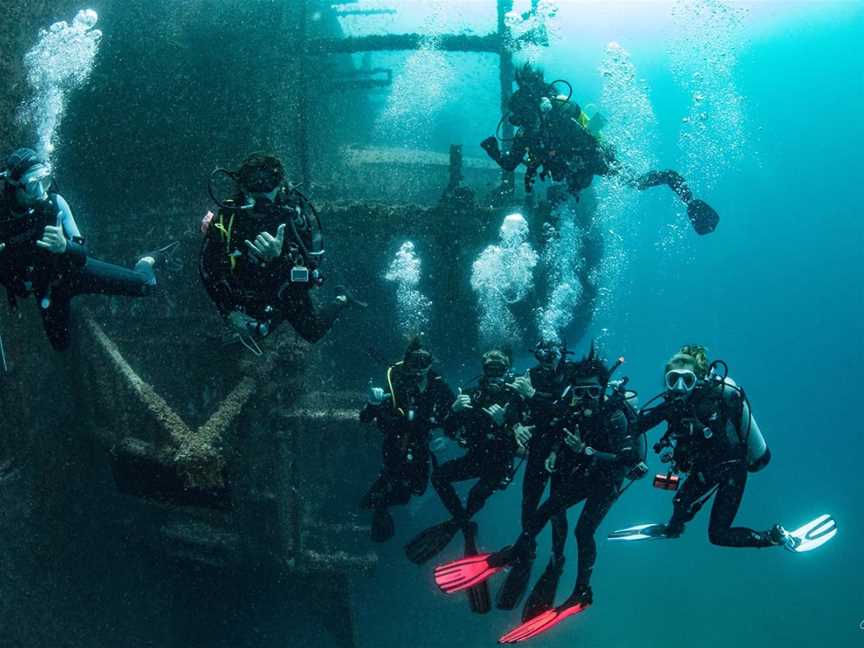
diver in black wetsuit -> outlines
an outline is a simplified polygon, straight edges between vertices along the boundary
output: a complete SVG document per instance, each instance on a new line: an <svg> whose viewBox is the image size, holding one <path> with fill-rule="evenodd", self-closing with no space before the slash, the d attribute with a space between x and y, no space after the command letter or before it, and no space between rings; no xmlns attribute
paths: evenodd
<svg viewBox="0 0 864 648"><path fill-rule="evenodd" d="M268 335L284 320L288 320L300 336L313 343L321 339L332 326L343 309L352 304L366 305L353 299L339 286L334 301L320 308L315 305L311 291L322 283L319 268L324 256L323 235L315 207L301 193L286 183L282 162L275 156L255 152L248 157L237 172L218 169L213 173L226 175L237 183L237 192L233 199L220 202L213 196L211 176L211 195L220 207L217 215L208 214L201 226L205 233L200 255L199 270L204 285L222 316L252 350L257 351L256 338Z"/></svg>
<svg viewBox="0 0 864 648"><path fill-rule="evenodd" d="M508 581L510 599L516 604L524 591L533 559L534 539L549 521L581 501L586 502L575 528L578 551L578 573L576 587L570 601L591 602L590 579L596 557L594 533L619 494L624 477L641 461L639 446L631 435L625 402L617 394L607 400L604 395L611 373L599 359L592 347L590 354L580 363L568 363L568 388L559 401L559 408L550 426L550 451L544 466L552 475L550 497L523 523L523 532L513 550L514 566ZM528 602L522 617L526 620L551 607L561 570L557 564L561 559L553 555L553 560Z"/></svg>
<svg viewBox="0 0 864 648"><path fill-rule="evenodd" d="M85 294L122 295L136 297L148 295L157 286L153 267L177 244L173 243L157 251L144 255L131 270L90 257L69 205L61 195L53 191L51 166L31 149L22 148L15 151L7 160L2 174L3 188L0 198L0 282L6 289L10 306L16 309L18 299L33 295L37 302L45 331L53 349L60 351L67 349L71 341L71 301L74 296Z"/></svg>
<svg viewBox="0 0 864 648"><path fill-rule="evenodd" d="M554 83L546 83L541 72L526 64L516 75L517 89L509 99L507 119L518 129L506 152L500 152L497 135L491 136L480 143L488 155L505 171L513 171L522 164L526 165L525 192L530 193L538 173L542 181L549 177L556 182L565 181L569 192L578 197L579 192L589 187L595 176L625 175L628 185L640 190L664 184L675 192L687 207L688 215L697 234L707 234L715 229L719 221L717 213L704 201L694 198L683 177L674 170L653 171L637 176L625 168L616 158L614 149L599 137L602 119L599 115L589 120L579 106L568 96L559 96Z"/></svg>
<svg viewBox="0 0 864 648"><path fill-rule="evenodd" d="M527 450L528 454L523 480L521 519L522 528L526 528L536 511L550 478L547 462L558 441L553 425L560 412L560 399L568 385L571 364L566 361L567 349L561 342L540 340L533 350L539 364L530 369L525 376L517 377L509 387L524 399L523 421L515 425L514 432L518 444ZM553 554L549 568L560 573L564 564L564 552L567 536L567 514L563 510L552 519L552 540ZM499 596L498 605L504 609L513 609L519 600L504 600ZM511 573L514 578L519 577L515 570Z"/></svg>
<svg viewBox="0 0 864 648"><path fill-rule="evenodd" d="M709 499L714 496L708 531L710 543L732 547L764 547L785 544L789 537L779 524L767 531L755 531L749 528L732 526L743 496L748 473L760 470L768 464L771 455L752 413L744 391L725 375L718 375L716 368L724 363L709 365L705 349L697 344L684 347L667 362L665 377L667 391L662 394L662 402L656 406L643 408L639 415L639 430L645 433L665 421L668 430L654 447L672 467L666 476L658 475L654 485L671 489L677 488L677 472L683 472L689 475L673 501L673 513L668 524L644 526L638 532L641 536L673 538L680 536L685 526ZM628 539L625 530L611 534L612 539Z"/></svg>
<svg viewBox="0 0 864 648"><path fill-rule="evenodd" d="M568 388L559 400L560 408L551 427L557 439L546 463L554 475L550 496L528 519L516 543L498 552L472 560L465 559L436 568L436 581L445 592L455 592L485 579L508 565L512 569L498 597L504 596L515 606L527 586L535 549L535 538L547 523L557 515L580 502L585 501L576 528L578 551L578 575L574 591L563 604L553 608L559 574L544 574L534 589L523 614L524 624L500 640L507 644L512 639L523 640L540 633L567 617L588 607L593 601L590 581L596 559L595 531L621 493L624 479L629 476L636 478L642 475L642 444L634 435L629 422L635 418L623 395L616 392L606 397L611 371L603 364L593 350L582 362L568 364Z"/></svg>
<svg viewBox="0 0 864 648"><path fill-rule="evenodd" d="M459 393L444 424L445 432L468 451L463 456L433 467L431 482L451 516L449 520L423 531L406 545L406 554L412 562L423 564L444 549L460 528L467 535L475 535L475 525L468 523L496 490L506 488L512 480L517 447L512 428L521 419L522 399L507 387L511 362L508 355L498 350L492 350L483 355L482 362L483 373L477 385ZM452 483L476 478L464 506Z"/></svg>
<svg viewBox="0 0 864 648"><path fill-rule="evenodd" d="M442 427L455 397L451 389L439 375L431 369L433 357L415 338L409 345L402 360L387 370L388 393L383 388L371 387L367 404L360 412L360 420L365 423L375 421L383 434L383 467L378 477L362 500L361 508L374 510L371 536L374 542L384 542L394 534L394 522L387 508L407 503L413 495L423 495L428 485L430 469L429 433L433 428Z"/></svg>

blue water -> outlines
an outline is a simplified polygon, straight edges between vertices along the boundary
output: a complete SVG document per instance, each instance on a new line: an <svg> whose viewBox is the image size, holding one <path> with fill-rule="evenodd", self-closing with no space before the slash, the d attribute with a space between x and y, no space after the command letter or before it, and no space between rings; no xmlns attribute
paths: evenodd
<svg viewBox="0 0 864 648"><path fill-rule="evenodd" d="M745 109L748 149L704 196L723 216L719 229L707 238L690 236L663 243L662 226L671 218L669 197L658 191L638 196L638 227L627 240L627 265L616 303L593 325L609 356L625 354L631 383L646 397L659 391L662 363L683 343L707 344L712 356L726 360L735 379L745 387L774 455L769 468L751 478L737 521L763 530L778 521L792 528L826 511L838 519L841 532L831 544L813 554L793 555L783 551L718 548L707 543L707 511L698 516L679 541L635 546L601 545L594 581L595 607L555 630L537 645L560 646L864 646L861 539L862 460L864 453L860 405L864 303L861 262L864 233L860 195L864 170L860 149L864 143L864 66L858 45L864 38L863 3L764 3L752 5L733 77ZM432 491L397 514L397 540L383 549L378 574L360 586L359 618L365 645L408 646L489 645L518 619L516 613L473 617L461 597L445 598L436 591L429 570L406 565L400 544L443 513ZM582 97L598 98L601 80L597 70L605 43L615 39L628 49L646 85L657 119L655 157L667 168L680 163L678 137L688 98L670 72L666 43L660 40L669 24L668 5L640 3L619 7L620 22L598 4L561 2L563 37L541 56L549 77L567 77ZM665 520L670 510L670 495L639 482L612 510L598 534L634 523ZM485 549L497 549L517 535L519 484L492 500L479 517ZM435 126L452 142L454 129L464 136L467 148L487 133L480 119L451 119L460 108L446 107ZM568 595L574 576L573 536L559 598ZM542 567L545 545L541 543L536 575ZM471 99L484 104L494 93Z"/></svg>
<svg viewBox="0 0 864 648"><path fill-rule="evenodd" d="M600 274L606 292L587 336L566 335L581 355L594 337L609 360L624 355L623 370L644 402L660 391L662 365L682 344L703 343L745 389L774 456L767 469L751 477L736 522L763 531L778 522L791 529L826 512L836 517L841 531L830 544L810 554L715 547L708 542L706 509L677 541L614 546L602 540L611 529L668 519L672 495L640 481L615 505L598 531L599 555L593 581L595 606L528 645L556 648L750 647L864 646L862 435L861 403L864 213L859 204L864 177L861 150L864 145L864 0L722 4L719 0L600 2L558 0L551 44L532 53L548 79L568 79L576 101L610 115L605 135L614 140L631 127L627 157L639 170L674 168L684 171L696 195L712 204L722 216L717 232L697 238L666 188L617 196L609 179L594 181L609 265ZM159 182L204 197L203 176L224 152L258 145L222 127L222 106L222 85L177 54L179 42L192 54L205 36L219 43L219 61L207 61L206 73L242 76L223 57L221 39L184 23L170 26L170 66L126 69L123 58L100 60L90 82L96 49L77 47L78 63L50 40L42 52L59 73L42 90L62 88L72 101L66 113L50 92L37 93L33 118L46 152L64 113L68 129L58 143L86 153L58 165L84 229L97 235L117 233L124 217L141 229L139 215L113 216L137 190L146 195L149 210L173 199ZM234 581L220 572L148 571L131 562L115 582L141 582L151 605L136 607L136 592L113 592L112 560L101 560L67 591L64 570L10 601L24 600L25 635L42 636L43 614L82 623L68 636L118 636L117 645L156 645L122 630L152 624L156 636L197 645L289 645L313 642L320 621L305 610L319 603L298 580L276 577L256 591L254 568ZM432 45L422 51L374 53L371 65L393 69L393 87L374 96L376 125L358 127L351 144L447 152L451 143L463 143L466 158L484 158L478 143L492 132L500 116L498 59L493 55L442 53L434 49L434 34L456 32L487 33L496 29L495 0L367 0L363 5L399 8L395 16L341 20L348 34L422 32ZM359 545L380 555L377 572L352 579L359 647L488 646L519 621L519 612L472 616L463 596L444 597L432 583L432 564L419 569L407 561L401 547L418 532L445 517L433 488L394 512L397 536L385 545ZM97 2L106 5L106 51L143 55L170 3L152 2L154 25L139 24L145 3ZM352 339L335 329L319 347L323 366L348 365L369 339L378 344L368 375L381 376L399 323L378 321ZM507 491L495 495L479 515L481 549L495 550L513 541L519 532L521 474ZM427 241L418 238L417 252L427 264L412 305L418 312L429 291L434 344L436 314L447 308ZM476 357L441 357L440 369L454 389L476 375ZM44 561L25 534L1 529L23 564L18 577ZM349 262L333 274L353 275L354 249L369 247L364 234L333 243ZM570 593L575 579L575 543L571 533L558 603ZM365 96L356 112L324 134L339 142L366 115ZM627 52L616 64L620 103L608 105L610 52ZM381 285L391 251L363 250L362 261L380 265ZM127 84L132 98L109 98L130 116L105 109L110 92ZM529 335L517 349L517 370L529 367ZM545 566L550 540L543 531L534 576ZM471 320L449 334L475 340L477 323ZM392 249L423 232L395 231L388 243ZM458 558L462 543L455 541L435 562ZM249 87L269 83L269 75L255 67ZM357 494L374 477L356 470ZM124 28L143 40L123 49ZM170 75L192 76L187 94ZM699 70L701 103L695 102L693 69ZM217 7L258 11L250 1ZM61 564L86 543L76 537ZM194 190L181 181L187 171L197 178ZM99 199L109 202L109 211L86 206ZM155 159L159 172L150 174L142 161ZM98 172L100 183L74 181ZM242 28L250 53L259 46ZM513 0L520 12L530 7L530 0ZM176 616L162 617L162 598ZM277 4L270 0L260 5L263 16ZM65 610L64 592L78 595ZM471 267L458 268L468 286ZM164 144L149 132L173 135ZM9 509L17 517L29 499ZM84 486L71 484L70 502ZM4 619L0 614L0 646L4 646ZM146 223L147 238L162 235ZM4 573L0 585L20 582ZM651 454L651 472L663 470ZM474 187L481 202L488 187ZM224 623L210 623L225 609Z"/></svg>

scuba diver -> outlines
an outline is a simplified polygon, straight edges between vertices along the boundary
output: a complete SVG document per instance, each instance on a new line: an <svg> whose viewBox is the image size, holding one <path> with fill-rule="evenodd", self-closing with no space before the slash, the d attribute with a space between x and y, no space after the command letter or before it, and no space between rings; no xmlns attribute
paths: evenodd
<svg viewBox="0 0 864 648"><path fill-rule="evenodd" d="M687 207L688 216L696 233L702 235L713 232L719 221L718 213L704 201L694 198L684 178L674 170L654 171L636 176L618 161L613 147L598 136L605 120L599 113L590 119L572 99L572 86L568 95L560 95L554 86L558 83L570 84L562 80L546 83L542 72L526 64L514 75L518 88L511 96L508 105L508 112L499 123L499 130L505 118L518 129L506 152L500 151L497 133L481 142L481 146L502 169L512 173L521 163L526 166L524 182L526 194L531 192L538 173L542 181L549 177L556 182L565 181L569 192L575 196L590 186L594 176L624 175L628 185L640 190L664 184L675 192Z"/></svg>
<svg viewBox="0 0 864 648"><path fill-rule="evenodd" d="M10 308L16 309L18 299L33 295L36 300L46 334L53 348L58 351L66 350L71 342L71 299L82 294L120 295L138 297L149 295L157 285L154 267L179 244L174 242L156 251L144 254L131 270L90 257L70 207L66 201L56 190L51 166L32 149L20 148L8 157L2 172L3 188L0 198L0 282L6 289Z"/></svg>
<svg viewBox="0 0 864 648"><path fill-rule="evenodd" d="M528 564L519 583L524 592L535 553L535 539L544 526L559 513L581 502L585 502L575 529L578 551L577 581L572 593L560 606L553 606L559 577L541 576L523 615L523 624L500 638L498 643L517 643L538 635L591 605L593 598L590 582L596 558L595 532L622 491L625 478L636 479L644 475L644 439L637 436L629 423L637 417L627 401L626 392L618 388L609 393L610 377L623 360L608 369L591 346L591 352L579 363L570 363L569 384L560 400L561 406L553 425L558 443L552 448L547 464L554 476L549 497L530 518L515 543L495 553L466 558L435 568L436 583L446 593L452 593L486 580L506 567L516 569L519 564Z"/></svg>
<svg viewBox="0 0 864 648"><path fill-rule="evenodd" d="M387 369L388 392L379 387L370 386L367 403L359 414L362 423L376 422L383 435L383 466L377 478L361 501L361 508L373 511L371 537L374 542L383 542L389 539L395 531L394 522L388 507L406 504L413 495L423 495L429 482L430 464L429 433L433 429L442 427L455 399L453 392L443 379L431 368L434 358L416 337L408 345L403 360Z"/></svg>
<svg viewBox="0 0 864 648"><path fill-rule="evenodd" d="M511 361L509 355L499 350L492 350L482 355L482 374L476 386L459 393L444 424L445 433L467 449L466 455L433 467L431 482L452 518L421 532L405 546L406 556L415 564L423 564L442 551L461 529L465 539L465 555L475 555L477 527L471 520L495 491L506 488L511 482L515 472L514 461L518 447L511 427L521 419L522 399L509 389ZM489 612L490 606L488 587L485 583L469 590L469 601L472 611L479 613ZM463 505L452 483L470 479L477 479Z"/></svg>
<svg viewBox="0 0 864 648"><path fill-rule="evenodd" d="M568 351L565 344L556 340L540 340L532 351L538 363L524 375L517 378L508 386L524 400L523 420L514 425L514 434L518 445L528 453L523 480L521 515L521 527L526 529L535 514L552 473L547 468L547 462L559 439L554 424L559 415L561 395L567 390L571 365L566 359ZM531 563L522 561L513 566L505 583L498 592L495 604L501 609L512 610L519 602L530 574ZM552 518L552 557L546 569L550 578L560 577L564 567L564 553L568 531L566 513L563 509Z"/></svg>
<svg viewBox="0 0 864 648"><path fill-rule="evenodd" d="M284 167L280 159L270 154L253 153L243 161L237 172L217 168L213 173L208 187L211 197L219 208L217 216L209 212L202 223L204 237L200 254L199 269L203 283L222 316L249 349L260 355L256 339L267 336L284 320L288 320L300 336L313 344L322 338L345 308L353 304L365 306L339 287L334 301L318 309L313 301L311 290L323 282L319 269L324 256L323 235L317 212L311 202L285 179ZM228 176L237 186L232 199L221 201L215 197L213 181L219 175Z"/></svg>
<svg viewBox="0 0 864 648"><path fill-rule="evenodd" d="M666 390L653 400L662 399L659 404L649 408L651 401L640 411L638 425L641 432L646 432L665 421L668 429L653 448L670 467L667 473L655 476L654 485L658 488L675 491L672 516L667 524L644 524L613 532L608 539L618 541L632 541L680 537L686 525L713 496L708 532L711 544L730 547L757 547L783 546L793 552L810 551L829 541L837 532L836 524L830 516L823 515L791 533L777 523L767 532L732 526L743 496L749 472L759 471L769 463L771 454L752 412L750 403L743 389L728 377L728 366L718 359L709 364L706 349L698 344L681 348L666 364L665 373ZM689 475L679 490L679 476L681 472Z"/></svg>

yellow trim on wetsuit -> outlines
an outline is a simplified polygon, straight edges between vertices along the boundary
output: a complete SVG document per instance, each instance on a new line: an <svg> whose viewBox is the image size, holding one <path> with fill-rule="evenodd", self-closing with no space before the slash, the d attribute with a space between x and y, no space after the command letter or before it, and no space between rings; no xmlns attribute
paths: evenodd
<svg viewBox="0 0 864 648"><path fill-rule="evenodd" d="M396 400L396 396L391 376L393 369L397 366L404 363L401 361L388 368L386 376L387 376L387 380L393 406L400 414L404 414L404 411L400 408L399 408Z"/></svg>
<svg viewBox="0 0 864 648"><path fill-rule="evenodd" d="M221 232L226 244L226 254L228 257L232 272L236 266L236 257L231 254L231 242L234 218L235 214L232 212L227 229L224 225L224 216L220 211L219 222L214 226Z"/></svg>

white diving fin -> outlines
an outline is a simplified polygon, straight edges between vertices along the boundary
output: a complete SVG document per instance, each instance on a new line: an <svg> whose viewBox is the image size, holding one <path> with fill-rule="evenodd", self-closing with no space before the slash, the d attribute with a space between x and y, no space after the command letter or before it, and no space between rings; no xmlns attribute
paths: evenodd
<svg viewBox="0 0 864 648"><path fill-rule="evenodd" d="M787 550L797 553L809 552L823 545L835 537L838 531L836 522L829 514L824 514L793 531L786 531L786 540L782 543Z"/></svg>
<svg viewBox="0 0 864 648"><path fill-rule="evenodd" d="M665 534L666 524L643 524L615 531L608 535L609 541L632 541L651 540L666 539L669 537Z"/></svg>

